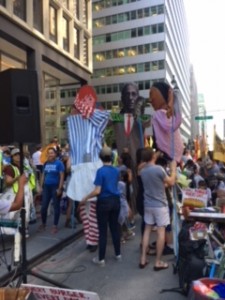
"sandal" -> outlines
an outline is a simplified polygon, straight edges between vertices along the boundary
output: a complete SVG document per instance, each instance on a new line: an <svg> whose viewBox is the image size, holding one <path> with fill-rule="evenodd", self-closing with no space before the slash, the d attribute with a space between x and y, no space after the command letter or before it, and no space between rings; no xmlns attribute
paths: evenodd
<svg viewBox="0 0 225 300"><path fill-rule="evenodd" d="M158 271L168 269L169 267L169 266L166 262L162 262L162 260L158 266L154 266L153 270L154 268L154 271Z"/></svg>
<svg viewBox="0 0 225 300"><path fill-rule="evenodd" d="M149 263L147 260L144 264L140 263L139 262L139 267L140 269L144 269Z"/></svg>
<svg viewBox="0 0 225 300"><path fill-rule="evenodd" d="M58 232L58 228L55 226L53 226L51 230L51 234L56 234Z"/></svg>

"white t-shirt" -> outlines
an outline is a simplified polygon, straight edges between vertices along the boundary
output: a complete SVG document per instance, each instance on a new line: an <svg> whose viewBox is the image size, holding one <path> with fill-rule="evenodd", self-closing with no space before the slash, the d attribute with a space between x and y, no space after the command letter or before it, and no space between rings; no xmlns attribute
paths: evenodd
<svg viewBox="0 0 225 300"><path fill-rule="evenodd" d="M7 200L0 200L0 215L4 215L8 213L10 209L11 205L11 202Z"/></svg>
<svg viewBox="0 0 225 300"><path fill-rule="evenodd" d="M32 158L33 163L36 167L38 165L42 165L41 160L40 162L41 151L37 151L33 153Z"/></svg>

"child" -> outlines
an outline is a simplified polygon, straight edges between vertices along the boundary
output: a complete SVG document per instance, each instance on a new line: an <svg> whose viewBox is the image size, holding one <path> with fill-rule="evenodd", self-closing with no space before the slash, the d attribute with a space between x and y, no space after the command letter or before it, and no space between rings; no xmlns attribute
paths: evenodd
<svg viewBox="0 0 225 300"><path fill-rule="evenodd" d="M119 224L121 225L121 230L122 232L121 237L122 235L121 242L124 242L128 239L135 236L135 233L131 230L128 228L127 224L128 218L131 212L130 208L127 201L127 194L128 196L130 186L129 185L129 176L127 171L126 170L122 170L120 173L120 179L118 183L118 189L120 193L120 211L118 219Z"/></svg>
<svg viewBox="0 0 225 300"><path fill-rule="evenodd" d="M201 189L207 190L207 196L208 194L207 201L207 206L212 206L212 202L211 197L212 199L212 194L210 188L208 188L206 183L205 180L200 180L198 184L198 188Z"/></svg>

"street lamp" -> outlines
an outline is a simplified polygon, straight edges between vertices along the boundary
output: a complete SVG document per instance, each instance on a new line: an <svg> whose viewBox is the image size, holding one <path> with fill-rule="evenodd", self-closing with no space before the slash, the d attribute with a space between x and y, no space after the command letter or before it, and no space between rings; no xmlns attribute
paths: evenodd
<svg viewBox="0 0 225 300"><path fill-rule="evenodd" d="M177 84L177 82L175 78L175 75L172 75L172 78L171 83L174 89L180 90L179 89L179 88Z"/></svg>

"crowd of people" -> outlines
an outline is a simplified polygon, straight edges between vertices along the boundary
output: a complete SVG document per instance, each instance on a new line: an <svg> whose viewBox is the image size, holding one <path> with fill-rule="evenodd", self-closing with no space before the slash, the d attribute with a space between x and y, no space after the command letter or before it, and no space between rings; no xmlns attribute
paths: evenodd
<svg viewBox="0 0 225 300"><path fill-rule="evenodd" d="M50 202L53 207L53 223L51 229L51 234L57 234L59 221L62 211L66 214L65 221L65 227L74 228L74 221L83 223L86 244L89 251L94 253L98 248L98 256L93 259L94 263L100 266L105 266L108 225L111 233L116 259L121 260L121 244L135 237L135 220L138 213L141 219L141 232L139 269L144 269L148 263L147 255L155 255L154 270L158 271L168 269L168 263L164 261L161 256L174 253L173 249L172 226L173 197L171 187L175 185L178 175L183 174L188 177L189 187L206 189L208 194L208 205L215 205L217 198L225 197L225 168L223 163L215 161L211 153L201 158L196 157L196 153L192 153L182 142L179 129L182 119L176 101L176 96L167 83L157 81L150 90L150 101L155 111L152 121L153 133L153 148L141 146L135 142L131 145L132 133L141 141L143 135L144 123L134 108L139 107L141 103L137 87L133 84L125 84L125 91L122 95L122 103L127 106L127 110L122 109L120 114L128 114L127 125L130 129L130 114L134 114L133 119L134 128L138 130L123 134L124 123L114 122L120 134L118 149L116 143L112 144L112 149L103 145L99 154L97 150L101 144L102 132L108 121L108 114L102 114L98 111L94 112L90 123L88 118L84 119L79 113L71 117L70 130L77 130L73 148L69 149L69 144L61 147L56 137L43 149L39 144L31 155L28 151L21 152L17 147L1 147L2 167L0 177L2 181L2 194L0 204L0 213L10 218L17 218L19 208L24 200L26 211L26 236L29 237L29 223L36 221L37 217L35 210L37 203L41 203L40 217L42 221L37 231L42 232L47 230ZM150 238L152 231L156 231L156 241L150 244ZM91 179L92 191L87 184ZM104 119L104 124L98 123ZM8 205L3 199L8 199Z"/></svg>

